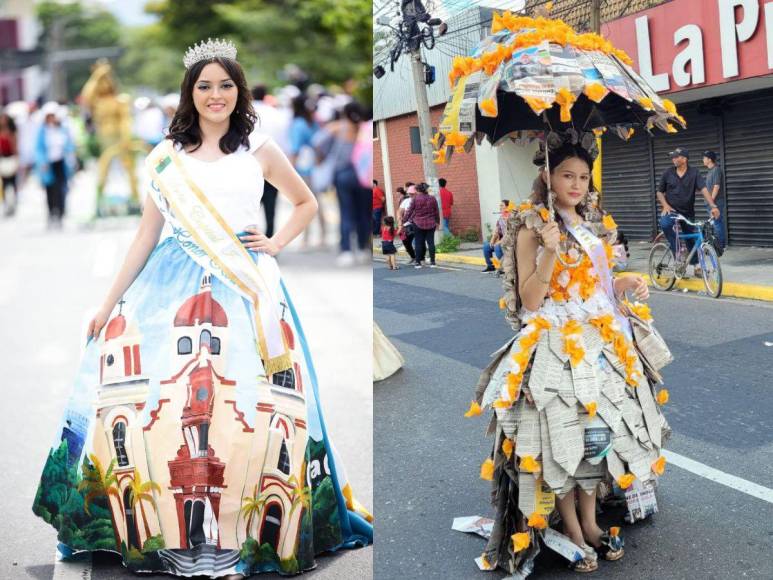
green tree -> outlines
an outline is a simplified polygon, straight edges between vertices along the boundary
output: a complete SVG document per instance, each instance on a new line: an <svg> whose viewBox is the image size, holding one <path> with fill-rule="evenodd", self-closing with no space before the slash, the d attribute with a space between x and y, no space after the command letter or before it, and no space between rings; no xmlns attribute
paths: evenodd
<svg viewBox="0 0 773 580"><path fill-rule="evenodd" d="M83 473L83 479L78 486L78 492L86 492L84 499L84 509L86 514L90 515L90 504L95 499L103 497L107 499L109 511L115 537L116 547L120 549L120 537L117 530L117 526L113 512L110 506L109 497L115 497L120 503L120 496L117 485L117 478L113 471L117 461L113 458L105 472L98 457L92 453L89 456L91 463L84 462L82 467Z"/></svg>
<svg viewBox="0 0 773 580"><path fill-rule="evenodd" d="M45 0L37 4L37 12L41 27L39 42L44 48L50 46L55 25L61 28L61 49L116 47L121 44L121 27L116 17L104 9L94 6L84 7L79 1L64 3L52 0ZM76 96L90 75L92 61L72 61L65 64L67 75L67 93L69 98Z"/></svg>

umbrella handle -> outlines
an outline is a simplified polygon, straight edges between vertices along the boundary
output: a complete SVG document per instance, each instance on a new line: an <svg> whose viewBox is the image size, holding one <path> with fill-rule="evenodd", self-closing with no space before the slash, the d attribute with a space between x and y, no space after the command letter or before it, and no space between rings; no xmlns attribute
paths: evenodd
<svg viewBox="0 0 773 580"><path fill-rule="evenodd" d="M545 148L545 165L547 189L547 201L550 219L551 221L555 221L555 211L553 203L552 189L550 179L550 169L547 143L547 139L546 137ZM576 268L583 261L581 256L574 262L567 261L561 255L567 252L561 251L566 248L560 248L560 249L556 256L558 260L564 267L571 268Z"/></svg>

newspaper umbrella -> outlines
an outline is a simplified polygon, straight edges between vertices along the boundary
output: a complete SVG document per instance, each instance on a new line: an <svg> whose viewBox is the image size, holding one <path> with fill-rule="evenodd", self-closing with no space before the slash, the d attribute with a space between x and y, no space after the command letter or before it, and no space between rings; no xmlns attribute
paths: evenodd
<svg viewBox="0 0 773 580"><path fill-rule="evenodd" d="M507 12L494 15L491 32L467 57L455 56L449 80L453 90L437 134L433 138L435 163L446 163L453 153L467 151L485 138L495 146L508 140L521 142L544 138L549 149L552 132L573 134L575 139L585 144L592 131L597 135L608 129L627 141L637 126L649 131L656 127L667 132L676 132L676 124L686 127L685 121L671 101L661 98L631 67L631 58L598 34L579 34L561 20L516 16ZM553 216L552 198L548 196L549 212Z"/></svg>

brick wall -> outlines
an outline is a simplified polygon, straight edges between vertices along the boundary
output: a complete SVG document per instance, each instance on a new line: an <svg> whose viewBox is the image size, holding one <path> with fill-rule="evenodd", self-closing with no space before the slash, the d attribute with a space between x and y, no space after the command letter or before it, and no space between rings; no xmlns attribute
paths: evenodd
<svg viewBox="0 0 773 580"><path fill-rule="evenodd" d="M473 227L480 233L480 224L481 220L475 154L474 148L469 154L454 154L450 163L436 166L439 178L443 176L448 182L447 187L454 193L454 203L450 225L452 232L457 235ZM419 125L415 114L388 119L386 123L389 159L393 189L403 185L406 181L423 182L423 168L421 154L411 154L410 127ZM381 143L377 140L374 144L374 177L382 185L386 183L381 155ZM431 109L433 128L439 126L444 106L439 106ZM392 191L396 208L399 203L397 194Z"/></svg>

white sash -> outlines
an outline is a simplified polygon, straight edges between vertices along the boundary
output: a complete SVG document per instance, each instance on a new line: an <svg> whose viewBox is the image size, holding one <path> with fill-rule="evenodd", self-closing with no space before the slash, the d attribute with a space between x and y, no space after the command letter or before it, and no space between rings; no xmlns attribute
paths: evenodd
<svg viewBox="0 0 773 580"><path fill-rule="evenodd" d="M555 208L562 218L567 231L575 238L589 257L599 277L600 282L611 304L615 317L628 338L633 337L629 321L621 312L617 305L617 301L614 294L612 273L609 268L606 253L601 240L583 226L574 226L570 217L565 211Z"/></svg>
<svg viewBox="0 0 773 580"><path fill-rule="evenodd" d="M150 192L164 217L171 225L181 246L193 260L232 289L249 300L253 307L257 347L267 375L291 368L292 364L290 352L280 325L279 306L279 272L274 258L266 254L258 254L258 265L224 219L186 172L171 140L165 140L153 149L146 160L146 167L152 178Z"/></svg>

